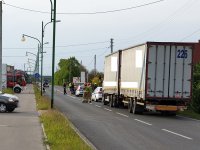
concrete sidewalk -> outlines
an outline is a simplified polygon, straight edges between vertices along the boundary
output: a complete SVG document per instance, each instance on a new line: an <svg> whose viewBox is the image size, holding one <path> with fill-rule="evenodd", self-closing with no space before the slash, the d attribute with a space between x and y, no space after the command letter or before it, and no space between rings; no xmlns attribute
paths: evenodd
<svg viewBox="0 0 200 150"><path fill-rule="evenodd" d="M0 113L0 149L3 150L45 150L45 147L43 143L43 134L37 111L36 112L36 108L35 95L34 94L32 85L27 85L27 89L25 90L20 94L16 94L19 98L20 99L19 108L17 108L11 113Z"/></svg>

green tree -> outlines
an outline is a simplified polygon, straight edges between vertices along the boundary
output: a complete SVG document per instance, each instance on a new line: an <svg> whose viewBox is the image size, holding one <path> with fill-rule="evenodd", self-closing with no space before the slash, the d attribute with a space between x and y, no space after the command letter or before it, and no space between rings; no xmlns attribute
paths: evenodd
<svg viewBox="0 0 200 150"><path fill-rule="evenodd" d="M86 68L78 62L78 61L75 57L71 57L68 59L60 59L60 62L58 63L59 69L55 74L55 84L60 85L64 84L63 83L63 81L68 82L72 82L73 77L80 77L81 71L86 71Z"/></svg>
<svg viewBox="0 0 200 150"><path fill-rule="evenodd" d="M191 106L194 111L198 113L200 113L200 63L196 65L195 64L193 75L193 94Z"/></svg>
<svg viewBox="0 0 200 150"><path fill-rule="evenodd" d="M103 78L104 74L101 72L95 71L94 69L92 70L91 70L88 76L89 80L89 82L93 83L92 84L96 83L98 86L102 86Z"/></svg>

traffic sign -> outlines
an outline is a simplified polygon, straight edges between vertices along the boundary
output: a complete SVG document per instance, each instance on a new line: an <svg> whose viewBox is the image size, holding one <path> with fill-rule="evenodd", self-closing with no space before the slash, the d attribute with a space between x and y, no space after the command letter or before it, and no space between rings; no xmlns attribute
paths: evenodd
<svg viewBox="0 0 200 150"><path fill-rule="evenodd" d="M35 73L35 78L39 78L40 76L40 74L39 73Z"/></svg>

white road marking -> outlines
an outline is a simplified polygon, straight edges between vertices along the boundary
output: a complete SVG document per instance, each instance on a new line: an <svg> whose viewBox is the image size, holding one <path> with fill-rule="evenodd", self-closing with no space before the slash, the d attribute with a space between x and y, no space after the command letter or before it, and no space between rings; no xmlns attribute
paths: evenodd
<svg viewBox="0 0 200 150"><path fill-rule="evenodd" d="M0 127L8 127L8 125L0 125Z"/></svg>
<svg viewBox="0 0 200 150"><path fill-rule="evenodd" d="M126 115L121 113L116 112L117 114L125 117L130 117Z"/></svg>
<svg viewBox="0 0 200 150"><path fill-rule="evenodd" d="M101 108L101 106L97 105L94 106Z"/></svg>
<svg viewBox="0 0 200 150"><path fill-rule="evenodd" d="M145 124L151 126L152 124L146 122L138 119L134 119L134 120Z"/></svg>
<svg viewBox="0 0 200 150"><path fill-rule="evenodd" d="M192 138L179 134L172 131L166 129L162 129L162 130L173 134L187 139L192 140Z"/></svg>
<svg viewBox="0 0 200 150"><path fill-rule="evenodd" d="M112 111L112 110L105 108L104 109L108 111Z"/></svg>

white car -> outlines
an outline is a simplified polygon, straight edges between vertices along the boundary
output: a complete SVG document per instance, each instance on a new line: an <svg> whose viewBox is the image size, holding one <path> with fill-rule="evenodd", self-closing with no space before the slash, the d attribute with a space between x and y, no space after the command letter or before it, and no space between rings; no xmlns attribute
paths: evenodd
<svg viewBox="0 0 200 150"><path fill-rule="evenodd" d="M84 94L83 90L83 86L79 85L75 92L75 95L78 96L83 96L83 92Z"/></svg>
<svg viewBox="0 0 200 150"><path fill-rule="evenodd" d="M91 100L98 101L102 101L102 97L103 93L102 91L102 87L97 87L92 94L91 99Z"/></svg>

